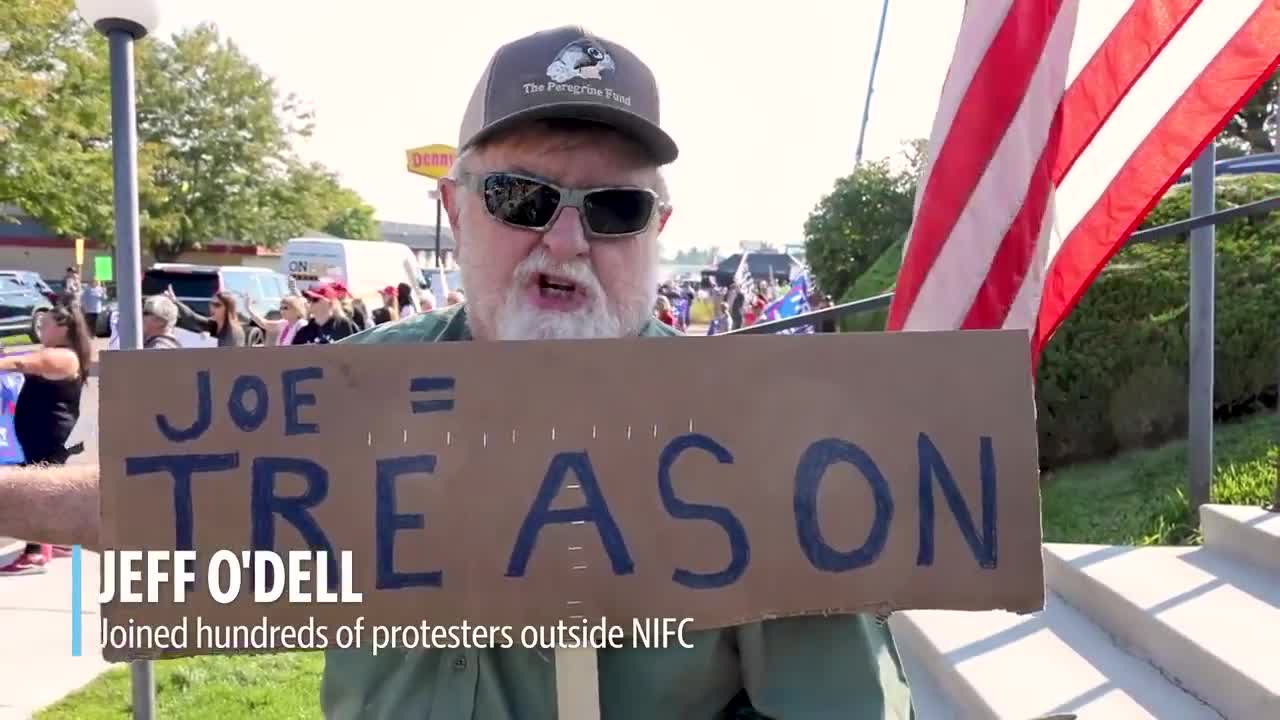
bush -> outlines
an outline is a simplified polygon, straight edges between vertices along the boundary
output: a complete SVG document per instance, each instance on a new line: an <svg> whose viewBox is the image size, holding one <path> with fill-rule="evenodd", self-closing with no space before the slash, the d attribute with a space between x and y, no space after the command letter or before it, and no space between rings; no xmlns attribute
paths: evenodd
<svg viewBox="0 0 1280 720"><path fill-rule="evenodd" d="M841 304L876 296L894 289L907 236L905 233L889 247L837 302ZM888 312L887 308L845 316L840 323L841 331L848 332L883 331L886 325Z"/></svg>
<svg viewBox="0 0 1280 720"><path fill-rule="evenodd" d="M1042 461L1046 468L1077 460L1105 457L1124 448L1156 445L1184 435L1187 409L1189 260L1185 235L1132 244L1117 253L1044 349L1037 375L1038 426ZM1280 212L1217 226L1215 404L1219 415L1237 416L1255 410L1275 386L1280 366ZM1218 180L1218 208L1240 205L1280 194L1280 175L1252 175ZM894 287L904 241L899 240L840 298L842 303L878 294ZM1186 219L1190 216L1188 186L1173 189L1143 222L1144 229ZM848 316L841 325L845 331L883 331L886 311Z"/></svg>
<svg viewBox="0 0 1280 720"><path fill-rule="evenodd" d="M1129 245L1116 255L1046 347L1039 367L1037 387L1041 456L1046 465L1104 456L1129 447L1155 445L1183 435L1185 429L1188 379L1189 279L1188 238L1184 235ZM1280 351L1280 326L1276 320L1280 299L1280 215L1274 214L1235 221L1217 228L1215 327L1215 406L1221 416L1252 412L1276 381ZM1261 175L1219 180L1218 208L1239 205L1280 194L1280 176ZM1189 217L1189 187L1172 190L1142 224L1150 228Z"/></svg>
<svg viewBox="0 0 1280 720"><path fill-rule="evenodd" d="M854 284L894 241L906 232L911 223L916 179L912 168L901 171L894 170L887 161L867 162L847 176L837 180L831 193L823 198L811 213L804 226L806 259L821 290L834 298L843 297Z"/></svg>

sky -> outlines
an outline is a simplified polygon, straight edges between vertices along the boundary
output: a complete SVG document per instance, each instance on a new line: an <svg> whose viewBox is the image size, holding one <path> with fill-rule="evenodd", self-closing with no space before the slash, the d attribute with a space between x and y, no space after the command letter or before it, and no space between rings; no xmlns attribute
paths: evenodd
<svg viewBox="0 0 1280 720"><path fill-rule="evenodd" d="M836 179L852 171L882 0L800 1L758 4L656 0L648 3L557 4L498 0L441 3L404 0L367 0L329 3L294 0L187 0L162 3L166 14L156 32L164 36L203 21L211 21L286 91L299 95L316 112L314 136L298 147L303 157L325 163L375 207L380 220L435 223L434 181L406 172L404 150L433 143L456 145L461 115L484 66L498 45L537 30L574 23L636 52L657 75L662 104L662 124L680 147L680 158L666 170L675 208L661 241L668 252L693 246L736 250L741 242L803 243L803 222ZM958 0L891 0L865 144L864 160L901 156L903 142L928 135L961 20L963 3Z"/></svg>

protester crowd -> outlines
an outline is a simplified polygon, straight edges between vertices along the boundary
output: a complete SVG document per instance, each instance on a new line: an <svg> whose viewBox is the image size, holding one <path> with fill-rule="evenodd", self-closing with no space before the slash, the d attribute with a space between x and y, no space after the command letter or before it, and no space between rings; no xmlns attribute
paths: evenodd
<svg viewBox="0 0 1280 720"><path fill-rule="evenodd" d="M209 298L209 316L198 313L177 298L171 289L142 299L143 349L182 349L183 345L175 331L179 328L211 336L219 347L307 345L332 343L378 325L393 322L433 309L429 295L419 299L407 283L380 289L381 305L371 310L339 281L317 284L280 300L278 320L264 317L252 310L252 299L221 290ZM16 373L22 376L21 388L14 397L3 397L22 456L21 465L63 465L82 447L66 445L79 418L81 394L88 380L92 359L92 332L107 295L100 282L83 285L75 268L69 268L56 306L41 318L39 350L7 357L0 346L0 373ZM0 577L42 573L52 559L69 555L69 547L29 542L17 558L0 568ZM446 298L448 306L465 300L461 291L451 291Z"/></svg>
<svg viewBox="0 0 1280 720"><path fill-rule="evenodd" d="M707 335L717 335L766 321L766 309L784 297L792 287L785 279L769 279L733 281L726 287L691 281L680 283L669 281L660 284L657 289L658 295L654 308L654 316L671 327L687 332L693 324L695 305L700 304L710 307ZM808 309L817 310L833 307L831 296L810 290L807 296ZM815 332L836 333L835 320L823 320L814 325Z"/></svg>

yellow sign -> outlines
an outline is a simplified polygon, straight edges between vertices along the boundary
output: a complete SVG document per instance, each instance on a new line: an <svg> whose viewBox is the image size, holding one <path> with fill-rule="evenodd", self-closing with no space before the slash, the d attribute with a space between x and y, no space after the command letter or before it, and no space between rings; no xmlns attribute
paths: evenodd
<svg viewBox="0 0 1280 720"><path fill-rule="evenodd" d="M411 149L406 151L407 170L411 173L437 179L441 179L447 175L456 157L456 149L450 145L435 144Z"/></svg>
<svg viewBox="0 0 1280 720"><path fill-rule="evenodd" d="M85 243L84 238L75 238L75 263L78 267L84 265L84 257Z"/></svg>

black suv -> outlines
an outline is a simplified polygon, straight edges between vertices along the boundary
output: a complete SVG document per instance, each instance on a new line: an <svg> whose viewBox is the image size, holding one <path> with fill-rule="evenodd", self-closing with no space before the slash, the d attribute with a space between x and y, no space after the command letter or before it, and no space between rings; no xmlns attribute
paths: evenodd
<svg viewBox="0 0 1280 720"><path fill-rule="evenodd" d="M41 317L53 307L52 302L35 287L12 276L0 275L0 335L27 335L35 342L39 342L39 330Z"/></svg>

